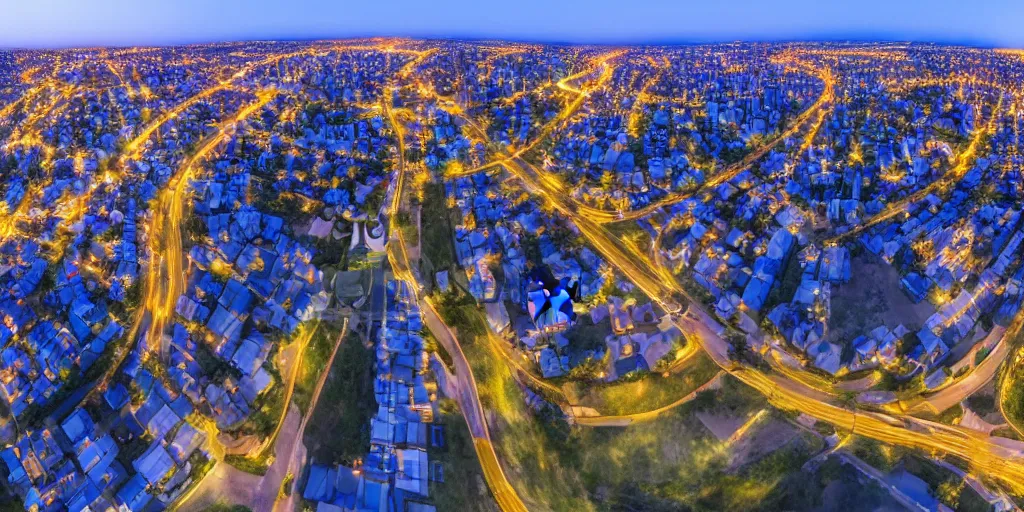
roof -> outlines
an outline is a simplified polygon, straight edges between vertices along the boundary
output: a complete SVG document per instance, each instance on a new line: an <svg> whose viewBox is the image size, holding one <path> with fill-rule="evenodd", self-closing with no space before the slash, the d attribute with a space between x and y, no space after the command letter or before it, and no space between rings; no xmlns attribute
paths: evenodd
<svg viewBox="0 0 1024 512"><path fill-rule="evenodd" d="M149 483L154 484L160 481L175 465L173 460L162 445L159 439L155 439L148 450L141 456L132 463L137 472L145 478Z"/></svg>
<svg viewBox="0 0 1024 512"><path fill-rule="evenodd" d="M136 474L117 492L116 497L129 511L136 512L143 510L152 498L146 491L147 483L141 474Z"/></svg>
<svg viewBox="0 0 1024 512"><path fill-rule="evenodd" d="M89 415L84 409L78 408L62 423L61 427L72 443L76 443L94 431L95 425Z"/></svg>

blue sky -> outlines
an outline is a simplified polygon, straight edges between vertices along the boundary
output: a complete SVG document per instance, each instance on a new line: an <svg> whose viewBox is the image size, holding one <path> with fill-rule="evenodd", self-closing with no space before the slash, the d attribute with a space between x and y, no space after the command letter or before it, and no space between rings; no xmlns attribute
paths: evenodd
<svg viewBox="0 0 1024 512"><path fill-rule="evenodd" d="M697 2L686 0L566 0L193 0L0 0L0 47L54 47L108 45L160 45L231 40L340 38L369 35L392 35L422 37L498 38L552 42L639 43L693 42L743 40L872 39L927 41L1024 48L1024 0L705 0Z"/></svg>

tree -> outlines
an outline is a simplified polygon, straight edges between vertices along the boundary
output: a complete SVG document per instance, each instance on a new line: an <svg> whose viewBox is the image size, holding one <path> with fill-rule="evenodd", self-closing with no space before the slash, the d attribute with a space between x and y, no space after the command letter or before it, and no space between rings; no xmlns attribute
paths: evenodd
<svg viewBox="0 0 1024 512"><path fill-rule="evenodd" d="M568 374L569 379L576 381L581 381L588 382L598 380L602 370L602 362L591 357L589 357L576 366L572 368Z"/></svg>
<svg viewBox="0 0 1024 512"><path fill-rule="evenodd" d="M959 505L960 496L964 485L963 482L958 483L950 479L940 483L936 491L937 498L943 503L951 508L956 509Z"/></svg>

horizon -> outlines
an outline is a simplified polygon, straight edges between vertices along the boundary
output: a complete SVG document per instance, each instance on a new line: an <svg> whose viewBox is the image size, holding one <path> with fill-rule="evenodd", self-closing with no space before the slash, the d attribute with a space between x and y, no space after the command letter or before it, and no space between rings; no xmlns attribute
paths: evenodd
<svg viewBox="0 0 1024 512"><path fill-rule="evenodd" d="M986 50L1024 50L1024 46L1018 47L996 46L982 42L871 38L818 38L796 39L781 38L775 39L731 39L692 41L681 40L673 41L600 42L544 40L521 38L504 38L456 36L367 35L353 35L336 37L316 37L233 39L183 42L162 44L108 44L37 47L0 45L0 51L55 51L145 48L168 48L248 44L257 43L317 43L385 39L407 40L413 42L452 42L478 44L493 42L542 45L549 46L610 47L656 47L667 48L693 46L710 46L734 44L819 44L932 46Z"/></svg>
<svg viewBox="0 0 1024 512"><path fill-rule="evenodd" d="M1007 0L984 0L968 6L954 0L861 1L855 4L824 5L811 0L786 0L770 3L753 0L738 0L727 4L693 3L668 4L651 0L632 1L626 8L610 0L549 2L525 0L510 8L506 5L480 6L466 0L445 0L429 5L409 0L347 5L318 0L295 0L287 4L274 0L204 2L193 0L138 5L126 0L101 0L84 4L65 0L32 3L12 2L0 24L0 48L33 50L114 47L161 47L255 41L305 41L381 37L402 37L420 39L495 40L552 44L612 46L710 44L733 42L786 42L899 41L985 48L1024 48L1024 33L1018 32L1015 20L1024 19L1024 6Z"/></svg>

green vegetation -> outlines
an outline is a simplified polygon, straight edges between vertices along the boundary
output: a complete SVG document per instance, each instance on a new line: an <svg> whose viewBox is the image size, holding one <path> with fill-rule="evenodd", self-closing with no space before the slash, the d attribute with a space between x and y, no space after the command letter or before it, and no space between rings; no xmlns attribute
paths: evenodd
<svg viewBox="0 0 1024 512"><path fill-rule="evenodd" d="M10 495L2 494L0 497L0 512L23 512L25 509L21 499L16 495Z"/></svg>
<svg viewBox="0 0 1024 512"><path fill-rule="evenodd" d="M960 419L964 416L964 410L961 405L957 404L945 410L938 414L921 414L922 418L950 425L958 424Z"/></svg>
<svg viewBox="0 0 1024 512"><path fill-rule="evenodd" d="M639 423L624 429L581 429L572 433L581 449L579 470L587 488L596 499L603 488L607 490L606 498L614 510L791 510L790 499L793 489L803 485L800 468L817 449L818 440L810 434L800 434L759 459L746 460L712 436L695 413L700 412L715 416L747 415L764 405L763 398L730 378L724 378L722 390L700 393L701 398L666 412L656 420Z"/></svg>
<svg viewBox="0 0 1024 512"><path fill-rule="evenodd" d="M716 364L703 353L699 353L686 363L686 368L665 377L661 374L647 372L641 374L634 380L619 382L593 384L580 398L579 405L593 407L606 415L625 415L651 411L669 405L687 395L712 379L719 370Z"/></svg>
<svg viewBox="0 0 1024 512"><path fill-rule="evenodd" d="M304 352L302 364L298 371L293 396L293 401L303 413L308 409L318 381L323 371L327 371L329 358L333 350L335 342L340 334L341 326L325 322L321 322L318 329L312 336Z"/></svg>
<svg viewBox="0 0 1024 512"><path fill-rule="evenodd" d="M303 210L304 202L297 194L278 193L272 186L273 178L254 175L253 180L257 182L263 182L262 186L253 187L257 193L253 204L258 210L267 214L278 216L285 220L286 225L300 221L309 215Z"/></svg>
<svg viewBox="0 0 1024 512"><path fill-rule="evenodd" d="M194 482L199 482L212 469L216 462L214 459L207 458L201 451L198 450L190 456L189 461L192 467L190 475Z"/></svg>
<svg viewBox="0 0 1024 512"><path fill-rule="evenodd" d="M581 315L576 324L566 331L564 335L569 342L568 348L571 354L581 353L592 350L596 351L603 345L605 337L611 334L610 320L605 319L595 325L591 320L590 315Z"/></svg>
<svg viewBox="0 0 1024 512"><path fill-rule="evenodd" d="M984 416L996 411L997 410L995 398L989 394L975 394L967 398L967 406L973 411L980 416Z"/></svg>
<svg viewBox="0 0 1024 512"><path fill-rule="evenodd" d="M849 446L851 452L863 461L885 473L902 468L927 483L931 493L952 509L976 511L989 510L988 505L980 495L970 487L965 485L962 479L954 473L920 456L905 448L890 446L871 439L857 436Z"/></svg>
<svg viewBox="0 0 1024 512"><path fill-rule="evenodd" d="M276 382L270 385L267 391L258 397L253 404L252 408L253 412L242 424L237 430L244 434L253 435L261 439L268 437L275 431L282 416L282 412L287 405L285 401L285 386L279 378L275 378Z"/></svg>
<svg viewBox="0 0 1024 512"><path fill-rule="evenodd" d="M1002 437L1019 441L1024 441L1016 432L1012 427L1006 426L1007 427L1002 427L992 431L991 436Z"/></svg>
<svg viewBox="0 0 1024 512"><path fill-rule="evenodd" d="M786 508L790 510L836 510L865 512L877 510L897 510L902 508L892 500L881 486L873 480L862 482L859 471L838 457L830 455L811 476L802 472L791 473L785 480L787 491Z"/></svg>
<svg viewBox="0 0 1024 512"><path fill-rule="evenodd" d="M449 399L440 399L438 403L438 414L435 418L435 423L444 425L445 448L430 448L430 460L441 464L444 482L433 482L430 490L432 499L438 510L445 510L473 512L486 512L498 510L496 504L490 496L473 444L473 440L456 402Z"/></svg>
<svg viewBox="0 0 1024 512"><path fill-rule="evenodd" d="M951 508L961 511L975 511L990 510L989 506L980 495L970 487L957 475L950 471L916 455L907 455L902 461L903 468L927 483L931 492L943 503Z"/></svg>
<svg viewBox="0 0 1024 512"><path fill-rule="evenodd" d="M473 308L448 306L440 308L440 312L449 324L456 328L463 351L472 368L483 408L494 414L494 422L489 422L495 449L512 483L529 510L594 510L593 504L586 497L588 493L575 467L562 459L572 457L571 453L580 450L569 446L571 439L564 435L556 437L549 434L554 430L532 416L522 392L505 363L486 340L478 337L485 335L486 326L480 313Z"/></svg>
<svg viewBox="0 0 1024 512"><path fill-rule="evenodd" d="M341 268L344 262L346 262L349 254L349 238L335 239L334 234L321 238L317 238L309 236L302 237L304 243L308 243L314 250L314 254L310 263L320 269L333 268ZM324 279L325 285L328 281Z"/></svg>
<svg viewBox="0 0 1024 512"><path fill-rule="evenodd" d="M1024 378L1020 378L1021 366L1009 360L1002 367L1000 371L999 387L996 392L996 396L1002 401L1001 408L1006 421L1014 427L1012 435L1006 435L1005 437L1017 438L1016 433L1024 423ZM1020 347L1024 342L1024 331L1019 331L1013 341L1013 347Z"/></svg>
<svg viewBox="0 0 1024 512"><path fill-rule="evenodd" d="M350 463L357 458L364 456L369 447L369 419L376 410L376 403L373 390L375 351L364 344L356 333L351 332L343 342L331 366L329 375L322 390L318 406L313 412L307 425L306 440L310 457L324 463Z"/></svg>
<svg viewBox="0 0 1024 512"><path fill-rule="evenodd" d="M892 471L907 452L903 447L887 445L866 437L855 436L853 440L848 444L848 451L871 466L883 472L887 472Z"/></svg>
<svg viewBox="0 0 1024 512"><path fill-rule="evenodd" d="M242 505L231 505L223 502L219 502L215 504L204 509L203 512L252 512L250 508Z"/></svg>
<svg viewBox="0 0 1024 512"><path fill-rule="evenodd" d="M273 455L272 450L264 450L264 454L251 457L247 455L225 455L224 462L240 470L254 475L261 476L265 475L273 461Z"/></svg>
<svg viewBox="0 0 1024 512"><path fill-rule="evenodd" d="M1003 384L1009 386L1006 390L1003 406L1003 410L1006 416L1006 420L1011 423L1018 426L1024 424L1024 379L1020 378L1013 378L1012 376Z"/></svg>
<svg viewBox="0 0 1024 512"><path fill-rule="evenodd" d="M454 375L455 369L453 359L446 349L440 344L429 330L424 329L420 334L424 342L424 350L428 353L437 353L440 359Z"/></svg>
<svg viewBox="0 0 1024 512"><path fill-rule="evenodd" d="M769 294L761 311L767 312L772 310L778 304L789 301L793 298L801 283L803 270L800 264L799 258L790 256L788 260L778 286L774 286Z"/></svg>
<svg viewBox="0 0 1024 512"><path fill-rule="evenodd" d="M456 288L447 292L435 294L434 301L440 315L445 319L447 324L454 328L460 341L464 338L471 340L477 337L481 337L486 335L488 327L479 307L471 295L460 293Z"/></svg>
<svg viewBox="0 0 1024 512"><path fill-rule="evenodd" d="M455 263L455 255L453 245L453 239L450 215L443 183L426 183L423 188L424 196L420 218L422 233L422 256L431 263L432 268L439 270L447 269Z"/></svg>

